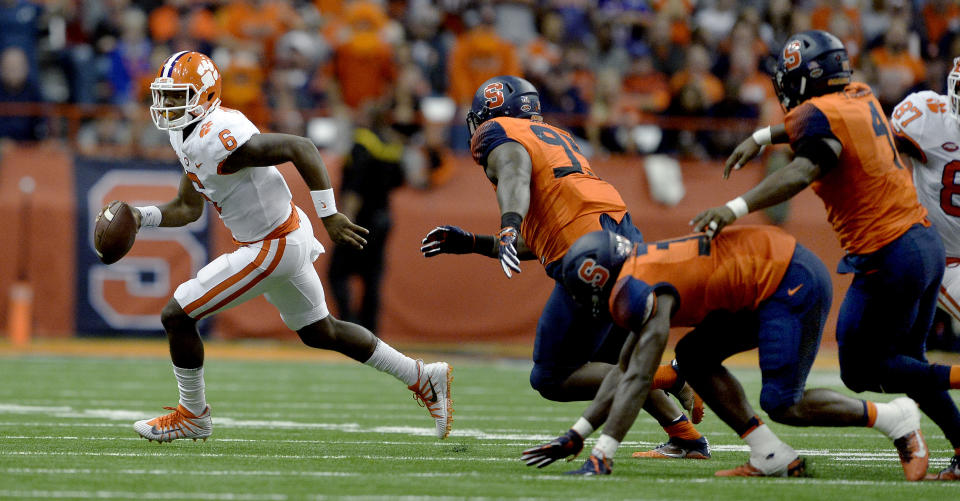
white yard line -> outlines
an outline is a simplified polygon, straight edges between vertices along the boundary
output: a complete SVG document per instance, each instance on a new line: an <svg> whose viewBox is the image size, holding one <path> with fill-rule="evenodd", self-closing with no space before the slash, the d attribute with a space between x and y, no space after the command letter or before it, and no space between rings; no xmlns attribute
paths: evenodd
<svg viewBox="0 0 960 501"><path fill-rule="evenodd" d="M224 501L283 501L290 499L285 494L256 494L222 493L182 492L158 492L90 490L66 490L62 491L48 490L6 490L0 489L0 498L19 499L164 499L180 500L189 499Z"/></svg>

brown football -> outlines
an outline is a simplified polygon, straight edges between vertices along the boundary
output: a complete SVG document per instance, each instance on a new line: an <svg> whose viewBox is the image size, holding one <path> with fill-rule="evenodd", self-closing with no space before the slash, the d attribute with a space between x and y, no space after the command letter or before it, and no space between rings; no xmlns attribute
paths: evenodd
<svg viewBox="0 0 960 501"><path fill-rule="evenodd" d="M94 244L96 252L101 261L106 264L111 264L122 258L131 248L135 240L137 232L137 224L130 206L123 201L112 201L103 208L96 218L94 236Z"/></svg>

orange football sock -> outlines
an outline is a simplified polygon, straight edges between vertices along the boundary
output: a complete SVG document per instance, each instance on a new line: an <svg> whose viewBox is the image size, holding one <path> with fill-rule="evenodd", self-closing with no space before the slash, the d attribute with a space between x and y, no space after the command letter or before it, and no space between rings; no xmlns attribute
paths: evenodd
<svg viewBox="0 0 960 501"><path fill-rule="evenodd" d="M668 365L660 365L655 372L652 389L669 389L676 385L678 375L671 365L667 364Z"/></svg>
<svg viewBox="0 0 960 501"><path fill-rule="evenodd" d="M952 365L950 372L950 389L960 389L960 365ZM658 371L659 374L659 368Z"/></svg>
<svg viewBox="0 0 960 501"><path fill-rule="evenodd" d="M696 430L692 423L684 417L679 420L679 421L667 426L663 427L664 431L672 438L678 438L686 440L696 440L702 437L702 434Z"/></svg>
<svg viewBox="0 0 960 501"><path fill-rule="evenodd" d="M877 407L873 402L864 400L865 413L866 421L866 427L873 427L876 421L877 417Z"/></svg>

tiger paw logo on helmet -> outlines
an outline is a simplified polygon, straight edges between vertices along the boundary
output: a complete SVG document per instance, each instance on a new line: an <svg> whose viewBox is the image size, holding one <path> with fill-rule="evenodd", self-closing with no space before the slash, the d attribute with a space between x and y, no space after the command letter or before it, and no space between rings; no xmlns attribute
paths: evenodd
<svg viewBox="0 0 960 501"><path fill-rule="evenodd" d="M150 108L151 117L158 128L162 130L180 130L189 125L201 120L208 114L219 106L222 83L221 75L215 63L207 56L198 52L182 51L169 56L164 62L150 86L153 102Z"/></svg>

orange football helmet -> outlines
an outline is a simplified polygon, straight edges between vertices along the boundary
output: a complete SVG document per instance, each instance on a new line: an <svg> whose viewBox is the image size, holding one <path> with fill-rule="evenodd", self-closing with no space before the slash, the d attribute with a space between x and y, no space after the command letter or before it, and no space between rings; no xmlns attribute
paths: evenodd
<svg viewBox="0 0 960 501"><path fill-rule="evenodd" d="M202 53L190 51L182 51L169 56L160 68L155 79L150 86L153 102L150 108L151 117L158 129L165 130L178 130L202 119L210 112L218 107L221 101L222 80L220 71L210 58Z"/></svg>

